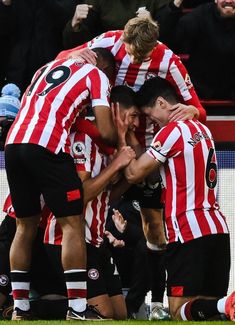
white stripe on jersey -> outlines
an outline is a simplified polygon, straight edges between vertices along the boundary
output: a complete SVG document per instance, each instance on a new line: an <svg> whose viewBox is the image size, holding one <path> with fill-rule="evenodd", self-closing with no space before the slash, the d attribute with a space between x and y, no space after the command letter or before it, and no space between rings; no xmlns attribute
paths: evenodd
<svg viewBox="0 0 235 325"><path fill-rule="evenodd" d="M115 83L115 85L121 85L126 84L126 77L128 74L128 68L131 63L130 58L130 57L127 53L123 58L120 67L118 69L116 78Z"/></svg>
<svg viewBox="0 0 235 325"><path fill-rule="evenodd" d="M153 60L147 60L149 61L144 61L140 66L135 82L134 87L133 87L136 92L140 87L140 85L144 84L145 80L146 80L146 76L148 72L149 67L152 61Z"/></svg>
<svg viewBox="0 0 235 325"><path fill-rule="evenodd" d="M214 222L208 210L205 210L204 213L205 216L209 226L210 230L212 234L216 234L217 232L217 230Z"/></svg>
<svg viewBox="0 0 235 325"><path fill-rule="evenodd" d="M197 238L202 236L202 234L201 230L197 221L197 219L193 210L189 211L186 211L186 216L188 224L191 230L192 234L194 238Z"/></svg>
<svg viewBox="0 0 235 325"><path fill-rule="evenodd" d="M180 121L178 124L182 134L182 139L184 143L184 161L185 165L186 181L187 187L185 188L186 194L186 211L194 210L195 206L195 186L194 188L195 181L194 176L195 178L195 166L193 150L193 146L189 146L187 142L192 136L192 135L189 128L185 123ZM186 152L185 148L187 148Z"/></svg>
<svg viewBox="0 0 235 325"><path fill-rule="evenodd" d="M158 76L162 78L166 78L167 73L169 68L169 63L171 58L173 54L173 52L169 49L165 49L164 51L164 55L161 62L159 66L159 69Z"/></svg>
<svg viewBox="0 0 235 325"><path fill-rule="evenodd" d="M181 73L175 63L174 61L170 66L170 68L169 70L174 80L177 85L177 86L180 91L182 98L183 96L184 101L190 100L192 97L188 89L188 87Z"/></svg>
<svg viewBox="0 0 235 325"><path fill-rule="evenodd" d="M90 49L100 47L105 48L113 46L115 42L115 35L110 37L104 37L105 33L104 33L99 36L93 39L92 41L88 42L88 46Z"/></svg>
<svg viewBox="0 0 235 325"><path fill-rule="evenodd" d="M114 45L111 51L111 53L115 56L118 52L123 44L123 43L120 38L115 44L114 42Z"/></svg>

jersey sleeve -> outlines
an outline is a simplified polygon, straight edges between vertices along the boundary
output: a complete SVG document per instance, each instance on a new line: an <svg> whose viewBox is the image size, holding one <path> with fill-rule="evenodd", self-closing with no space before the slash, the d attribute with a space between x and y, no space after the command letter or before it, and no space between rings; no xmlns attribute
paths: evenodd
<svg viewBox="0 0 235 325"><path fill-rule="evenodd" d="M104 73L95 67L89 74L87 78L87 86L90 91L91 106L93 107L98 106L105 106L109 107L110 88L110 84L108 79Z"/></svg>
<svg viewBox="0 0 235 325"><path fill-rule="evenodd" d="M168 78L175 86L179 95L184 102L186 104L195 106L199 111L199 120L203 123L207 122L206 121L206 112L202 105L201 104L190 78L188 72L178 56L174 55L172 58L169 68L169 71Z"/></svg>
<svg viewBox="0 0 235 325"><path fill-rule="evenodd" d="M118 31L110 31L105 33L104 33L83 44L76 47L68 50L62 51L57 55L56 59L67 59L70 55L73 52L86 48L91 48L89 49L100 47L109 49L111 51L114 45L116 40L120 35L119 36L120 32Z"/></svg>
<svg viewBox="0 0 235 325"><path fill-rule="evenodd" d="M155 136L149 148L146 152L146 153L154 159L164 164L166 160L171 157L178 155L182 151L181 144L181 134L178 128L175 123L170 123L165 127L160 130Z"/></svg>

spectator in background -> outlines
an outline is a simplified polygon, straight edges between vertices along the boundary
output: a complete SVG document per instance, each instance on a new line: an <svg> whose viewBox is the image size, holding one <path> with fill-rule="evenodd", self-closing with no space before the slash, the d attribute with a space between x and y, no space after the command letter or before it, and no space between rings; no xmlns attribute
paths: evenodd
<svg viewBox="0 0 235 325"><path fill-rule="evenodd" d="M161 25L163 25L164 41L178 53L185 53L189 54L189 58L185 63L190 74L193 83L200 98L205 99L235 99L235 80L234 78L235 64L235 0L215 0L214 2L203 4L181 17L181 9L171 6L165 12L165 18L162 14L162 20ZM175 0L179 4L185 2L182 0Z"/></svg>
<svg viewBox="0 0 235 325"><path fill-rule="evenodd" d="M134 0L130 1L116 0L87 0L82 4L78 4L74 13L72 20L69 20L63 32L63 41L65 49L71 48L84 43L105 32L113 30L122 30L129 19L136 17L134 16L143 17L152 17L153 19L157 19L158 10L162 7L170 2L172 0Z"/></svg>
<svg viewBox="0 0 235 325"><path fill-rule="evenodd" d="M72 15L74 8L74 1L68 0L23 0L19 1L15 0L8 0L9 5L7 9L10 13L10 18L2 28L0 32L11 36L12 40L12 45L8 60L8 65L6 73L6 82L10 82L14 83L20 88L22 94L30 82L33 75L39 67L54 59L56 54L63 49L62 42L62 31L67 21ZM4 45L9 43L9 39ZM0 3L0 9L3 3Z"/></svg>
<svg viewBox="0 0 235 325"><path fill-rule="evenodd" d="M0 56L0 63L1 61L0 70L0 89L3 87L6 82L5 80L6 76L7 69L10 51L11 50L13 34L13 28L14 22L12 18L12 8L10 4L12 0L8 0L6 1L0 0L0 37L2 45L1 47Z"/></svg>
<svg viewBox="0 0 235 325"><path fill-rule="evenodd" d="M19 110L20 106L20 99L19 101L20 93L20 89L14 84L8 84L3 87L1 91L0 104L0 150L4 150L5 141L7 136L8 131L16 116Z"/></svg>

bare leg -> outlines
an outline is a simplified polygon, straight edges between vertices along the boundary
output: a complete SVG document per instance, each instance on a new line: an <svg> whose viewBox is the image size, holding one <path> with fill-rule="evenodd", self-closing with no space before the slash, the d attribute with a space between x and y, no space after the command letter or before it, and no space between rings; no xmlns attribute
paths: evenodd
<svg viewBox="0 0 235 325"><path fill-rule="evenodd" d="M150 243L154 245L156 245L160 248L164 248L166 244L163 222L162 209L141 208L141 213L143 228L144 233L146 240Z"/></svg>
<svg viewBox="0 0 235 325"><path fill-rule="evenodd" d="M10 253L10 261L11 271L14 270L29 271L31 262L32 248L33 240L35 239L38 225L41 215L37 215L32 217L27 218L23 218L17 219L17 224L16 233L11 246Z"/></svg>
<svg viewBox="0 0 235 325"><path fill-rule="evenodd" d="M62 254L62 263L64 271L74 269L86 269L86 253L85 236L84 218L81 216L69 216L71 217L58 218L57 220L62 228L63 235Z"/></svg>

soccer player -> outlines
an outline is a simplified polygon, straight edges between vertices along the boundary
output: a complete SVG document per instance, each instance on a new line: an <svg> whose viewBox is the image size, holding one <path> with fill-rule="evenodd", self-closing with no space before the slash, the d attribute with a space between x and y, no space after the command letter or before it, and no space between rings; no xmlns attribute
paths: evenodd
<svg viewBox="0 0 235 325"><path fill-rule="evenodd" d="M116 179L116 175L126 166L135 155L134 151L129 147L121 147L110 164L109 157L113 152L113 148L104 144L100 136L94 123L88 120L81 119L75 126L76 131L70 135L72 153L78 174L83 183L84 193L85 238L87 245L87 268L88 290L88 304L95 306L99 314L100 319L125 319L127 315L124 297L123 298L119 276L112 258L105 248L103 243L104 239L105 224L108 212L111 186L112 179ZM139 111L135 106L134 98L135 94L133 90L125 86L119 86L120 99L119 106L123 119L126 119L129 128L134 128L138 126L139 120ZM45 243L52 259L57 259L61 249L61 231L53 215L51 215L48 221L48 225L45 235ZM67 315L67 319L79 319L80 314L75 311L70 309ZM112 91L115 91L115 86L111 91L111 99L112 97ZM61 272L57 275L61 278Z"/></svg>
<svg viewBox="0 0 235 325"><path fill-rule="evenodd" d="M144 81L155 76L159 76L168 80L175 88L181 100L177 107L173 109L169 116L170 120L189 119L195 117L202 121L206 120L206 113L199 100L186 69L178 57L165 45L158 41L159 31L159 27L157 23L147 18L137 18L130 19L123 30L111 31L105 33L93 39L89 42L70 50L64 51L59 54L58 58L79 56L95 64L96 60L95 54L92 50L97 47L102 47L106 48L113 53L116 63L116 73L115 84L118 85L124 84L137 91L144 82ZM150 249L161 254L161 250L165 243L164 233L162 225L162 205L160 201L160 191L158 185L158 179L155 183L145 187L147 193L152 192L152 197L146 197L144 191L139 196L145 200L140 204L147 244ZM148 119L140 117L140 125L136 132L139 141L143 148L148 148L158 126Z"/></svg>
<svg viewBox="0 0 235 325"><path fill-rule="evenodd" d="M168 81L161 78L155 77L145 82L138 92L138 101L144 113L148 115L152 120L158 123L161 128L154 138L149 149L137 159L133 159L124 171L129 182L136 183L155 171L160 170L165 194L165 217L168 240L166 255L167 281L167 292L169 299L170 312L173 319L180 320L207 320L224 313L230 320L235 320L235 292L226 297L229 282L230 256L229 231L224 217L216 201L217 173L217 164L214 144L212 136L208 128L195 119L184 121L169 121L169 117L173 109L177 109L179 99L173 87Z"/></svg>
<svg viewBox="0 0 235 325"><path fill-rule="evenodd" d="M95 318L95 312L86 306L86 253L84 235L84 228L81 216L83 208L83 193L81 181L77 175L74 163L69 151L69 139L68 135L74 122L87 103L91 102L101 134L106 139L111 139L115 137L109 105L109 82L107 77L100 69L108 73L113 70L113 57L106 51L97 49L98 61L96 66L89 64L84 64L75 59L53 61L47 64L38 71L24 94L19 112L8 134L5 150L6 171L13 205L17 218L18 227L10 251L11 277L14 305L13 320L30 319L30 307L28 298L30 283L29 274L33 241L41 215L40 196L42 194L47 205L56 217L62 229L63 235L62 263L64 269L70 307L83 314L83 319Z"/></svg>

